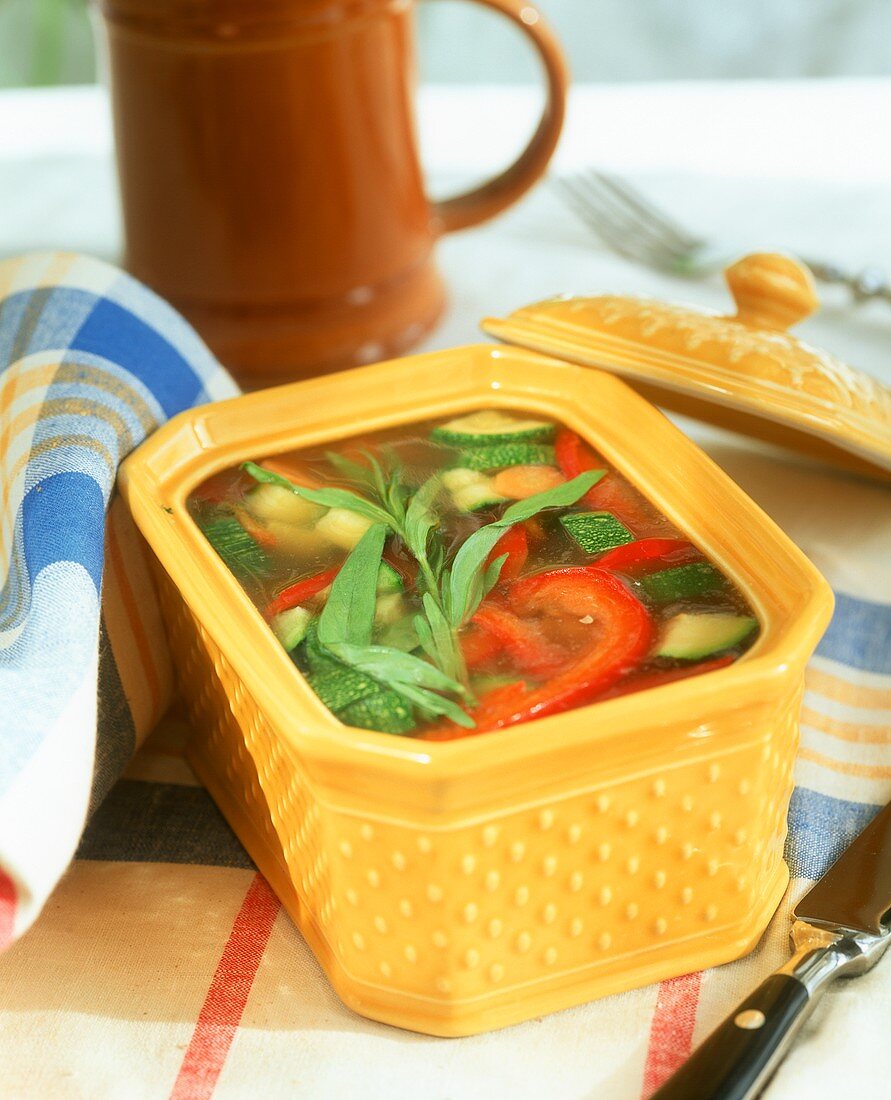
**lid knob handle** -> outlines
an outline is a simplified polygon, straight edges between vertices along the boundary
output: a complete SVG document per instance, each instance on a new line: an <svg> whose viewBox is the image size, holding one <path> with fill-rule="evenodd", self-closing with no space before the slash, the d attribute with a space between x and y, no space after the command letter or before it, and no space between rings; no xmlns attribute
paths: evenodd
<svg viewBox="0 0 891 1100"><path fill-rule="evenodd" d="M745 256L725 270L725 277L737 307L736 319L753 327L784 330L803 320L818 309L819 303L810 271L804 266L788 256L772 253L754 253Z"/></svg>

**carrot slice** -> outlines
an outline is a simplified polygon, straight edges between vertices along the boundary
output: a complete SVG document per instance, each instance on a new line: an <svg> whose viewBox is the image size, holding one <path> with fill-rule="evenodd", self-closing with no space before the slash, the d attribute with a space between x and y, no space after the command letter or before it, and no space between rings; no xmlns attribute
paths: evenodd
<svg viewBox="0 0 891 1100"><path fill-rule="evenodd" d="M517 500L525 499L563 484L566 479L558 469L551 466L529 465L507 467L494 476L492 484L493 489L498 495Z"/></svg>

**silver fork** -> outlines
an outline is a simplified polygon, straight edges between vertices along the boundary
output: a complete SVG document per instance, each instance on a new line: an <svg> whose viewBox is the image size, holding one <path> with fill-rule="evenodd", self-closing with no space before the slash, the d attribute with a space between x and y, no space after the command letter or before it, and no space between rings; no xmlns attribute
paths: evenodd
<svg viewBox="0 0 891 1100"><path fill-rule="evenodd" d="M600 238L609 249L625 258L652 268L691 278L704 277L724 268L736 256L729 246L694 234L652 203L622 178L592 169L572 176L556 178L555 183L560 195L571 208ZM880 267L870 266L857 273L849 272L834 263L810 257L800 257L819 281L847 287L857 303L879 298L891 303L891 285L885 272Z"/></svg>

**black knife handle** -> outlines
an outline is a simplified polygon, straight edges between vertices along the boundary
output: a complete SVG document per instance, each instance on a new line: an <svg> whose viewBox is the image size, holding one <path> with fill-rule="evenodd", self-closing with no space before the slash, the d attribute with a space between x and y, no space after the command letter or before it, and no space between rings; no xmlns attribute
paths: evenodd
<svg viewBox="0 0 891 1100"><path fill-rule="evenodd" d="M770 976L701 1044L682 1067L652 1096L650 1100L749 1100L763 1084L782 1052L784 1041L803 1019L810 1005L809 991L798 979L788 974L778 973Z"/></svg>

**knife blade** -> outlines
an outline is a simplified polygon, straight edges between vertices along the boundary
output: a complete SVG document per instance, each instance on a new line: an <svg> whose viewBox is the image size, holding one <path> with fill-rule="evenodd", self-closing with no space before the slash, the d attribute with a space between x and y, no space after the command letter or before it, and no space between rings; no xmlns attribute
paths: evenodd
<svg viewBox="0 0 891 1100"><path fill-rule="evenodd" d="M837 977L862 975L880 959L891 940L891 802L878 813L794 908L791 937L795 953L787 964L765 980L751 996L741 1003L650 1100L753 1100L765 1087L797 1032L831 982Z"/></svg>

